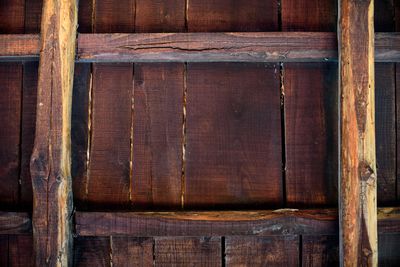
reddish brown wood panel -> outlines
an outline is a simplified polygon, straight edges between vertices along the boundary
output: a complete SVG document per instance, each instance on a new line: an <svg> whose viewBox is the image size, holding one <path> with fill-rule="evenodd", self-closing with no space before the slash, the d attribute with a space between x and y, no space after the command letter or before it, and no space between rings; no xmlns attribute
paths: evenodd
<svg viewBox="0 0 400 267"><path fill-rule="evenodd" d="M396 201L396 124L395 82L395 64L375 64L375 90L376 122L376 144L377 166L377 174L378 178L377 182L378 204L383 205L393 203Z"/></svg>
<svg viewBox="0 0 400 267"><path fill-rule="evenodd" d="M86 198L89 204L103 207L121 205L127 206L130 201L130 192L131 126L132 101L133 83L133 68L132 64L116 64L112 65L100 64L95 64L93 67L93 95L92 102L91 143L89 155L89 160L87 180Z"/></svg>
<svg viewBox="0 0 400 267"><path fill-rule="evenodd" d="M93 26L93 20L95 19L93 5L97 1L93 0L89 1L79 1L78 14L78 30L77 28L78 33L90 33L94 32Z"/></svg>
<svg viewBox="0 0 400 267"><path fill-rule="evenodd" d="M41 17L43 5L43 0L25 0L25 33L40 33L41 21ZM88 1L81 1L84 2L90 2Z"/></svg>
<svg viewBox="0 0 400 267"><path fill-rule="evenodd" d="M93 14L94 32L99 33L107 33L116 32L114 33L134 32L135 18L135 0L118 0L118 2L111 0L102 0L100 1L95 1L94 12Z"/></svg>
<svg viewBox="0 0 400 267"><path fill-rule="evenodd" d="M135 32L180 32L185 31L186 1L184 0L171 0L167 1L159 0L136 0L136 21Z"/></svg>
<svg viewBox="0 0 400 267"><path fill-rule="evenodd" d="M378 255L379 257L378 262L379 266L388 267L398 267L400 264L400 255L398 251L399 251L400 241L400 234L380 234L378 242L379 246L378 251L379 251Z"/></svg>
<svg viewBox="0 0 400 267"><path fill-rule="evenodd" d="M71 161L71 174L73 178L74 206L75 205L80 208L82 208L86 199L86 191L88 188L88 175L87 171L88 165L88 145L90 141L89 128L89 100L91 92L91 64L75 64L74 81L71 122Z"/></svg>
<svg viewBox="0 0 400 267"><path fill-rule="evenodd" d="M33 241L32 236L26 235L9 235L9 266L21 267L25 267L34 266L33 261Z"/></svg>
<svg viewBox="0 0 400 267"><path fill-rule="evenodd" d="M281 0L282 31L287 31L335 31L337 22L336 20L337 10L337 0Z"/></svg>
<svg viewBox="0 0 400 267"><path fill-rule="evenodd" d="M307 267L332 266L339 266L339 241L337 236L309 236L305 235L307 236L302 236L302 254L301 252L302 260L302 266Z"/></svg>
<svg viewBox="0 0 400 267"><path fill-rule="evenodd" d="M277 65L260 64L217 63L213 64L189 64L187 68L187 86L186 151L185 206L192 207L210 208L221 206L245 205L254 208L258 205L279 205L282 200L281 162L282 158L281 147L279 69Z"/></svg>
<svg viewBox="0 0 400 267"><path fill-rule="evenodd" d="M299 266L299 236L265 237L247 237L243 236L241 237L226 237L225 242L225 256L226 266L289 266L287 267L295 266Z"/></svg>
<svg viewBox="0 0 400 267"><path fill-rule="evenodd" d="M150 267L154 266L153 259L153 250L154 242L152 238L145 238L123 237L111 237L110 239L111 243L112 259L113 266L124 267L135 266L146 267Z"/></svg>
<svg viewBox="0 0 400 267"><path fill-rule="evenodd" d="M83 238L79 237L74 240L74 267L112 267L111 259L112 255L111 253L110 238L108 237L87 237Z"/></svg>
<svg viewBox="0 0 400 267"><path fill-rule="evenodd" d="M26 62L23 67L23 85L22 108L21 131L21 152L20 191L20 197L21 205L31 210L32 198L32 183L30 171L30 158L32 153L34 142L35 133L37 94L38 72L38 62Z"/></svg>
<svg viewBox="0 0 400 267"><path fill-rule="evenodd" d="M338 98L337 79L337 64L333 63L307 64L290 63L285 65L284 74L285 110L286 138L286 189L288 206L311 207L309 206L330 205L335 206L337 201L337 137L338 133L337 124L337 102Z"/></svg>
<svg viewBox="0 0 400 267"><path fill-rule="evenodd" d="M183 134L183 102L184 80L184 64L169 63L171 64L135 64L134 104L133 127L133 153L132 157L133 169L131 189L132 195L133 206L148 207L153 206L159 208L179 208L181 204L181 185Z"/></svg>
<svg viewBox="0 0 400 267"><path fill-rule="evenodd" d="M3 209L9 209L12 207L17 205L19 196L19 183L20 161L20 136L21 114L22 82L22 64L18 63L0 63L0 126L1 124L0 133L0 204Z"/></svg>
<svg viewBox="0 0 400 267"><path fill-rule="evenodd" d="M203 237L199 238L184 237L180 238L155 238L155 249L154 254L156 266L183 266L204 266L217 267L221 266L222 261L221 258L221 237Z"/></svg>
<svg viewBox="0 0 400 267"><path fill-rule="evenodd" d="M273 31L278 29L278 0L221 0L217 1L211 0L188 0L187 19L188 28L189 32L210 32L233 31Z"/></svg>
<svg viewBox="0 0 400 267"><path fill-rule="evenodd" d="M8 261L9 263L8 254L8 250L9 252L8 245L8 235L0 235L0 266L9 266Z"/></svg>
<svg viewBox="0 0 400 267"><path fill-rule="evenodd" d="M0 1L0 34L9 33L9 34L24 33L25 9L25 0L9 0L5 1Z"/></svg>

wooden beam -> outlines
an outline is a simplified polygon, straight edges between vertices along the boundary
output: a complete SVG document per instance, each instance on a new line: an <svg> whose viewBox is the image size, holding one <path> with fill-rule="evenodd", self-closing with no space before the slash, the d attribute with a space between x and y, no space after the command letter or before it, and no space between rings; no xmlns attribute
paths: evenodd
<svg viewBox="0 0 400 267"><path fill-rule="evenodd" d="M84 236L99 236L124 235L148 237L159 236L209 236L254 235L260 236L271 235L319 235L338 234L338 211L334 209L312 210L298 210L284 209L272 211L224 211L200 212L77 212L75 218L77 235ZM400 208L381 208L378 213L380 232L400 232Z"/></svg>
<svg viewBox="0 0 400 267"><path fill-rule="evenodd" d="M339 0L339 63L341 103L340 119L341 129L339 197L340 229L340 258L341 266L377 266L377 217L376 184L375 128L374 81L374 0Z"/></svg>
<svg viewBox="0 0 400 267"><path fill-rule="evenodd" d="M167 33L111 34L78 34L77 62L198 62L240 61L245 62L322 62L338 60L337 47L337 38L335 33L313 32L265 32L261 33ZM25 60L37 60L40 52L39 35L22 35L0 35L0 61ZM400 33L376 33L375 62L400 62Z"/></svg>
<svg viewBox="0 0 400 267"><path fill-rule="evenodd" d="M72 239L71 221L72 215L72 196L70 166L70 136L72 89L76 40L77 18L77 0L45 0L42 14L41 39L41 45L38 86L37 109L35 143L31 160L31 169L33 188L33 227L35 262L35 266L71 266Z"/></svg>
<svg viewBox="0 0 400 267"><path fill-rule="evenodd" d="M4 235L13 234L11 235L19 234L23 234L30 233L31 231L31 221L30 217L28 213L20 212L0 212L0 235Z"/></svg>

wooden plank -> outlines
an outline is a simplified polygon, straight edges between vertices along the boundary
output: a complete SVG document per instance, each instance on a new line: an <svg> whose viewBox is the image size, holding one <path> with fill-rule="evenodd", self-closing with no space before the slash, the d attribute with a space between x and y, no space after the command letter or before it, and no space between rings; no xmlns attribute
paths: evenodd
<svg viewBox="0 0 400 267"><path fill-rule="evenodd" d="M400 234L383 234L379 235L379 266L388 267L394 267L399 266L400 260L400 256L398 252L398 249L400 245Z"/></svg>
<svg viewBox="0 0 400 267"><path fill-rule="evenodd" d="M31 170L33 189L33 225L35 266L66 266L72 263L70 257L72 243L72 231L71 227L72 207L72 186L70 170L70 125L75 48L75 43L77 23L77 0L68 1L45 0L42 15L41 49L39 71L35 143L31 160Z"/></svg>
<svg viewBox="0 0 400 267"><path fill-rule="evenodd" d="M248 237L240 236L238 237L226 237L225 244L225 260L227 266L299 266L299 236L269 237Z"/></svg>
<svg viewBox="0 0 400 267"><path fill-rule="evenodd" d="M112 262L114 266L119 266L123 267L134 266L150 267L154 266L153 263L153 250L154 242L152 238L145 238L123 237L110 237L112 256Z"/></svg>
<svg viewBox="0 0 400 267"><path fill-rule="evenodd" d="M9 266L21 267L25 267L34 266L33 261L33 240L31 235L9 235Z"/></svg>
<svg viewBox="0 0 400 267"><path fill-rule="evenodd" d="M329 236L325 235L321 236L310 236L306 235L302 237L302 252L301 254L302 266L312 267L313 266L339 266L339 241L337 236Z"/></svg>
<svg viewBox="0 0 400 267"><path fill-rule="evenodd" d="M41 19L43 4L43 0L25 0L25 33L31 34L36 33L40 33Z"/></svg>
<svg viewBox="0 0 400 267"><path fill-rule="evenodd" d="M0 59L7 60L38 60L40 51L40 36L35 34L2 34L0 37Z"/></svg>
<svg viewBox="0 0 400 267"><path fill-rule="evenodd" d="M0 212L0 235L13 234L19 234L30 233L31 231L31 220L29 214L25 213L9 212Z"/></svg>
<svg viewBox="0 0 400 267"><path fill-rule="evenodd" d="M131 124L133 81L133 68L132 64L95 64L93 67L93 87L91 133L91 141L89 158L87 180L85 184L87 185L85 198L90 206L95 206L103 208L112 206L127 207L130 202L130 162L131 154L130 150L131 134Z"/></svg>
<svg viewBox="0 0 400 267"><path fill-rule="evenodd" d="M187 265L196 266L204 266L217 267L221 266L222 261L221 258L221 237L203 237L199 238L187 237L175 238L161 237L155 239L155 249L154 253L156 266L189 266Z"/></svg>
<svg viewBox="0 0 400 267"><path fill-rule="evenodd" d="M135 0L119 0L117 5L114 0L103 0L101 1L95 1L94 11L93 16L94 20L93 21L94 32L101 33L125 33L134 32L135 18Z"/></svg>
<svg viewBox="0 0 400 267"><path fill-rule="evenodd" d="M132 160L133 168L131 188L133 205L136 207L177 208L181 207L181 177L182 167L183 117L182 113L184 81L184 68L182 64L169 63L165 64L135 64L135 71L134 107L133 122L133 151Z"/></svg>
<svg viewBox="0 0 400 267"><path fill-rule="evenodd" d="M111 260L112 260L110 238L108 237L79 237L74 240L74 262L73 267L81 267L109 267L113 266Z"/></svg>
<svg viewBox="0 0 400 267"><path fill-rule="evenodd" d="M391 32L395 30L395 11L394 2L399 0L379 0L381 1L376 1L374 9L374 21L375 31L378 32Z"/></svg>
<svg viewBox="0 0 400 267"><path fill-rule="evenodd" d="M8 253L9 249L8 248L8 235L0 235L0 266L9 266L9 262Z"/></svg>
<svg viewBox="0 0 400 267"><path fill-rule="evenodd" d="M282 200L281 161L280 98L279 91L279 70L277 65L258 64L220 63L211 64L191 64L187 66L186 149L185 207L206 208L248 206L278 206Z"/></svg>
<svg viewBox="0 0 400 267"><path fill-rule="evenodd" d="M11 34L24 33L25 6L25 0L15 0L11 1L0 1L0 19L1 23L0 26L0 34Z"/></svg>
<svg viewBox="0 0 400 267"><path fill-rule="evenodd" d="M76 64L75 66L73 92L71 123L71 154L72 158L71 167L71 174L73 178L74 205L79 209L83 208L84 203L86 200L88 184L87 183L88 179L87 175L88 163L88 150L90 134L89 127L89 110L90 108L89 103L91 95L91 78L92 76L90 64Z"/></svg>
<svg viewBox="0 0 400 267"><path fill-rule="evenodd" d="M395 68L396 72L396 90L396 122L400 117L400 89L400 82L399 84L400 78L400 64L396 64ZM397 200L399 203L400 199L400 157L398 152L400 151L400 135L398 134L396 135L397 147L397 153L396 163L397 176L396 174L397 182ZM396 132L400 134L400 123L396 123Z"/></svg>
<svg viewBox="0 0 400 267"><path fill-rule="evenodd" d="M336 207L337 199L337 170L338 166L337 157L338 150L337 141L338 131L337 126L338 116L337 63L321 63L303 64L291 63L284 66L285 117L286 143L286 195L287 204L291 207L311 207L328 205Z"/></svg>
<svg viewBox="0 0 400 267"><path fill-rule="evenodd" d="M252 0L221 0L217 1L209 0L188 0L187 15L188 32L210 32L233 31L273 31L278 30L278 1Z"/></svg>
<svg viewBox="0 0 400 267"><path fill-rule="evenodd" d="M374 53L374 32L373 19L374 1L341 0L339 4L339 52L341 103L340 121L341 125L341 142L340 157L341 161L339 189L340 205L340 263L344 266L355 266L359 265L376 266L378 260L377 253L376 182L375 124Z"/></svg>
<svg viewBox="0 0 400 267"><path fill-rule="evenodd" d="M375 96L376 110L376 146L377 168L377 189L378 203L381 205L386 205L395 203L397 198L396 193L396 121L395 78L395 65L379 63L375 65L375 82L376 92Z"/></svg>
<svg viewBox="0 0 400 267"><path fill-rule="evenodd" d="M23 84L22 107L21 132L21 156L20 187L20 202L21 206L31 209L33 199L32 194L32 181L30 171L30 159L34 144L36 115L38 72L38 62L26 62L23 67Z"/></svg>
<svg viewBox="0 0 400 267"><path fill-rule="evenodd" d="M20 151L19 147L20 143L21 104L22 92L22 64L18 63L0 63L0 82L1 86L0 97L0 125L2 125L0 132L0 204L3 210L9 209L17 206L18 202L19 186L20 156Z"/></svg>
<svg viewBox="0 0 400 267"><path fill-rule="evenodd" d="M79 1L78 20L78 32L81 33L91 33L95 30L94 29L95 11L93 7L96 3L96 2L97 1L94 0L90 1Z"/></svg>

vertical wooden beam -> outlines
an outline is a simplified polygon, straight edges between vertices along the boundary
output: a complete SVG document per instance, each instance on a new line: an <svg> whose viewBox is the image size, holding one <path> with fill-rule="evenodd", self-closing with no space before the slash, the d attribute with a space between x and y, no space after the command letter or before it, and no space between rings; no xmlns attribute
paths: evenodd
<svg viewBox="0 0 400 267"><path fill-rule="evenodd" d="M70 135L72 90L77 20L77 0L45 0L42 14L41 37L41 46L38 87L36 132L34 149L31 160L31 170L34 200L33 209L33 223L35 266L71 266L72 236L71 231L72 195L70 169Z"/></svg>
<svg viewBox="0 0 400 267"><path fill-rule="evenodd" d="M340 244L341 266L377 266L377 232L376 179L375 132L374 75L374 27L373 22L374 0L339 0L339 50L341 105L340 117L341 129L341 140L340 155L341 159L340 172L340 199L339 203L340 209Z"/></svg>

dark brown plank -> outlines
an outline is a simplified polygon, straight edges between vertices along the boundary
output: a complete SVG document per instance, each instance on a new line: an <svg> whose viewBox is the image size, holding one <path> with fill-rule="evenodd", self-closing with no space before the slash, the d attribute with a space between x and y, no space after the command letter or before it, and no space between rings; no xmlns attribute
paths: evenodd
<svg viewBox="0 0 400 267"><path fill-rule="evenodd" d="M375 1L374 6L374 23L375 31L378 32L391 32L395 30L395 13L394 2L399 0L378 0L380 1Z"/></svg>
<svg viewBox="0 0 400 267"><path fill-rule="evenodd" d="M34 33L40 33L41 20L41 16L43 5L43 0L25 0L25 33L33 34ZM88 1L81 1L84 2L90 2Z"/></svg>
<svg viewBox="0 0 400 267"><path fill-rule="evenodd" d="M94 32L101 33L123 33L134 32L135 18L135 0L119 0L117 5L114 0L103 0L99 1L95 1L96 6L94 8L94 12L93 16L94 20Z"/></svg>
<svg viewBox="0 0 400 267"><path fill-rule="evenodd" d="M136 19L135 32L180 32L185 31L185 11L186 7L185 5L186 1L182 0L171 0L167 1L157 0L136 0Z"/></svg>
<svg viewBox="0 0 400 267"><path fill-rule="evenodd" d="M287 204L291 207L308 207L329 205L336 206L337 198L337 137L338 133L337 124L337 101L338 97L337 82L337 63L317 63L303 64L291 63L284 66L285 119L286 131L286 182Z"/></svg>
<svg viewBox="0 0 400 267"><path fill-rule="evenodd" d="M31 221L29 214L25 213L9 212L0 212L0 233L1 235L10 234L17 234L30 233L32 228Z"/></svg>
<svg viewBox="0 0 400 267"><path fill-rule="evenodd" d="M381 205L390 204L395 202L397 197L396 194L396 130L395 75L395 64L380 64L375 64L375 83L376 91L375 95L376 111L376 122L375 126L376 132L376 144L377 166L377 185L378 203Z"/></svg>
<svg viewBox="0 0 400 267"><path fill-rule="evenodd" d="M1 1L0 4L0 34L9 34L24 33L25 5L25 0L11 0L13 1L7 0L9 1Z"/></svg>
<svg viewBox="0 0 400 267"><path fill-rule="evenodd" d="M18 204L19 184L20 158L20 151L19 147L20 143L21 106L22 90L22 64L18 63L0 63L0 82L1 86L0 97L0 175L0 206L4 209L9 209Z"/></svg>
<svg viewBox="0 0 400 267"><path fill-rule="evenodd" d="M71 154L72 158L71 167L71 173L73 180L74 205L82 209L82 205L86 200L88 185L88 175L87 171L88 167L87 162L88 164L88 145L90 141L89 128L89 100L91 92L91 64L76 64L75 68L72 106L71 129Z"/></svg>
<svg viewBox="0 0 400 267"><path fill-rule="evenodd" d="M165 64L135 64L135 71L134 107L133 124L133 171L131 188L133 205L136 207L179 208L181 204L181 175L182 169L183 113L184 66L180 64L169 63Z"/></svg>
<svg viewBox="0 0 400 267"><path fill-rule="evenodd" d="M336 20L337 10L337 0L281 0L282 28L283 31L310 31L317 32L321 31L326 32L335 31L337 22Z"/></svg>
<svg viewBox="0 0 400 267"><path fill-rule="evenodd" d="M398 152L400 151L400 135L397 133L400 133L400 123L398 123L398 121L400 117L400 102L399 104L400 98L400 83L397 81L400 81L400 64L396 63L395 69L396 71L396 122L396 128L397 136L396 134L397 148L397 157L396 161L397 165L396 164L397 176L397 200L399 203L400 199L400 157Z"/></svg>
<svg viewBox="0 0 400 267"><path fill-rule="evenodd" d="M263 0L221 0L217 1L209 0L188 0L187 19L188 28L189 32L210 32L233 31L273 31L278 29L278 1L276 0L269 1Z"/></svg>
<svg viewBox="0 0 400 267"><path fill-rule="evenodd" d="M186 149L186 171L184 200L187 207L206 208L236 206L250 206L254 208L260 205L264 206L279 205L282 200L281 159L280 103L279 88L279 70L277 65L226 63L214 64L191 64L187 66Z"/></svg>
<svg viewBox="0 0 400 267"><path fill-rule="evenodd" d="M33 241L32 236L28 235L9 235L9 266L22 267L27 267L34 266L33 257Z"/></svg>
<svg viewBox="0 0 400 267"><path fill-rule="evenodd" d="M175 238L161 237L155 239L155 249L154 253L155 257L155 265L158 266L197 266L205 266L216 267L221 266L222 261L221 258L221 237L203 237L199 238L187 237Z"/></svg>
<svg viewBox="0 0 400 267"><path fill-rule="evenodd" d="M9 249L8 248L8 235L0 235L0 266L9 266L9 262L8 253Z"/></svg>
<svg viewBox="0 0 400 267"><path fill-rule="evenodd" d="M79 1L78 20L78 27L77 31L80 33L90 33L94 32L94 27L95 11L93 7L93 4L97 2L93 0L89 1Z"/></svg>
<svg viewBox="0 0 400 267"><path fill-rule="evenodd" d="M400 254L398 253L400 244L400 234L383 234L379 235L379 242L378 240L379 247L379 258L378 262L380 267L396 267L400 265Z"/></svg>
<svg viewBox="0 0 400 267"><path fill-rule="evenodd" d="M149 267L153 267L153 248L154 242L152 238L144 238L122 237L110 237L112 256L112 262L114 266L123 267L134 266Z"/></svg>
<svg viewBox="0 0 400 267"><path fill-rule="evenodd" d="M307 267L330 266L339 266L339 241L337 236L328 236L324 235L322 236L310 236L306 235L302 237L302 266Z"/></svg>
<svg viewBox="0 0 400 267"><path fill-rule="evenodd" d="M20 199L21 205L30 210L32 205L32 183L30 171L30 158L33 150L35 133L37 89L38 77L38 62L25 62L23 69L23 87L22 110L21 133L21 161L20 184Z"/></svg>
<svg viewBox="0 0 400 267"><path fill-rule="evenodd" d="M74 267L111 267L112 265L110 251L111 253L110 238L108 237L77 237L74 242Z"/></svg>
<svg viewBox="0 0 400 267"><path fill-rule="evenodd" d="M133 69L132 64L116 64L112 65L100 64L95 64L93 67L93 85L91 135L91 142L88 167L89 171L86 186L86 199L89 204L104 208L117 205L128 206L130 199L130 164L131 154L130 150L131 134L131 124L133 80Z"/></svg>
<svg viewBox="0 0 400 267"><path fill-rule="evenodd" d="M248 237L240 236L238 237L226 237L225 242L225 260L227 266L299 266L299 236L269 237Z"/></svg>

